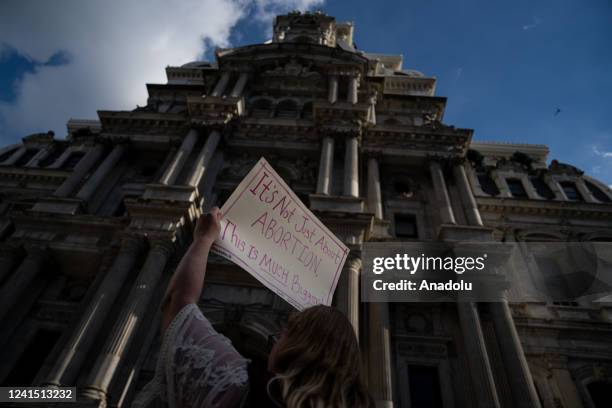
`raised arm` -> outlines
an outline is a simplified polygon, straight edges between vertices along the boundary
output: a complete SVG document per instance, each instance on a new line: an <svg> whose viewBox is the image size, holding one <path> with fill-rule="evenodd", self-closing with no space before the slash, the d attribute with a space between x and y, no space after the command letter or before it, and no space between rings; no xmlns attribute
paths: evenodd
<svg viewBox="0 0 612 408"><path fill-rule="evenodd" d="M172 320L185 305L192 303L197 303L202 290L209 251L214 241L219 236L221 213L217 207L213 207L209 213L202 215L198 220L194 232L193 241L181 260L170 281L162 302L162 314L161 329L162 335Z"/></svg>

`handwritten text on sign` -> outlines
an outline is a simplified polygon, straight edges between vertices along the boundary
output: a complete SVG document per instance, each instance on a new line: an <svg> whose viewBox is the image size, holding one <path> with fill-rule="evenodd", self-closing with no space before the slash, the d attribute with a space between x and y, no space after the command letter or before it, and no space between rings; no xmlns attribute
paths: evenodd
<svg viewBox="0 0 612 408"><path fill-rule="evenodd" d="M330 305L339 276L348 253L348 248L320 222L291 190L265 159L261 158L235 190L221 209L223 214L220 236L215 243L213 251L236 263L249 272L263 284L295 307L300 310L312 305L321 304Z"/></svg>

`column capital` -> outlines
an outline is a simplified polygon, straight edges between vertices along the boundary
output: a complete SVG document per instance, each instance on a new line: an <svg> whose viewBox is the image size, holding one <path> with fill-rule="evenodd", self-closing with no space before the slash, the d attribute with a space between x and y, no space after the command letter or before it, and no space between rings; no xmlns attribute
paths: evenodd
<svg viewBox="0 0 612 408"><path fill-rule="evenodd" d="M359 271L362 267L362 263L361 254L362 253L358 252L350 251L344 264L343 269L348 269L356 271Z"/></svg>
<svg viewBox="0 0 612 408"><path fill-rule="evenodd" d="M145 246L145 235L141 233L128 231L123 234L120 238L120 244L122 249L130 250L128 251L132 252L137 253L143 250Z"/></svg>
<svg viewBox="0 0 612 408"><path fill-rule="evenodd" d="M149 235L148 238L151 250L162 254L169 257L174 253L176 245L174 241L166 236L153 235L153 236Z"/></svg>

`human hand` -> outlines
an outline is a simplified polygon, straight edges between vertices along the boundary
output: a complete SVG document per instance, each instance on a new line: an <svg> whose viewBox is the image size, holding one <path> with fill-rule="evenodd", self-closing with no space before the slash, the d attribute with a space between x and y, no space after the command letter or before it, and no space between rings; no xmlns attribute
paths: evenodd
<svg viewBox="0 0 612 408"><path fill-rule="evenodd" d="M222 214L218 207L215 206L207 213L200 216L196 224L194 231L194 242L202 242L211 245L216 240L219 235L220 229L221 228L220 221L222 217Z"/></svg>

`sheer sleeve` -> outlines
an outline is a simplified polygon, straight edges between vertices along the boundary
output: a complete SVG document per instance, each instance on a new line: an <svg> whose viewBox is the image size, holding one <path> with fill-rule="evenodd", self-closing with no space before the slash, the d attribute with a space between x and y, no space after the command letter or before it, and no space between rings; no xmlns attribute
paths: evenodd
<svg viewBox="0 0 612 408"><path fill-rule="evenodd" d="M248 380L247 367L249 360L245 359L234 349L229 339L215 331L211 324L203 315L196 304L188 304L180 311L167 328L159 354L154 378L136 397L132 405L133 408L167 406L171 408L230 407L240 407L245 400L248 392Z"/></svg>

